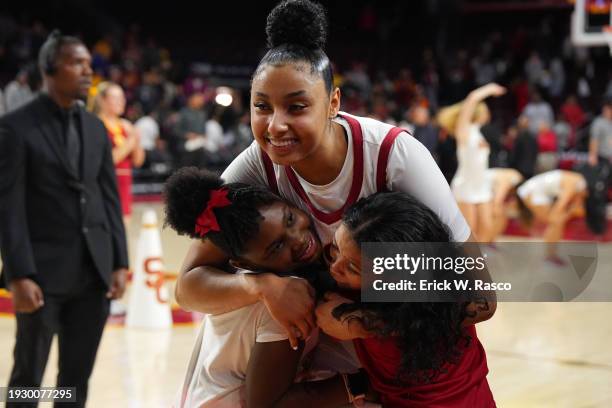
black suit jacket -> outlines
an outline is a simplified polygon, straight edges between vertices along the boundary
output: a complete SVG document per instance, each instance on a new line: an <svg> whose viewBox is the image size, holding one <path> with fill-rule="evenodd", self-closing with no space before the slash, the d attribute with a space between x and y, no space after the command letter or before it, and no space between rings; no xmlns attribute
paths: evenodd
<svg viewBox="0 0 612 408"><path fill-rule="evenodd" d="M128 266L125 232L123 224L110 143L103 123L95 116L79 107L82 140L81 149L81 169L80 174L70 166L63 140L63 132L55 122L43 96L39 96L25 106L0 118L0 247L5 285L13 278L29 277L38 282L44 292L61 294L83 278L83 260L90 254L96 271L105 283L109 284L112 270Z"/></svg>

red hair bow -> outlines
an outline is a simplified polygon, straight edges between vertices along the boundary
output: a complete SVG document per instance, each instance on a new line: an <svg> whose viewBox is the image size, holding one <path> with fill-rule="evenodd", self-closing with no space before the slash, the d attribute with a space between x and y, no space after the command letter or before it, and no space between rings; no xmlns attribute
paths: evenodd
<svg viewBox="0 0 612 408"><path fill-rule="evenodd" d="M220 208L231 205L231 201L227 198L228 191L225 187L220 189L211 191L209 200L206 207L196 220L195 232L203 237L210 231L220 231L220 228L213 210L215 208Z"/></svg>

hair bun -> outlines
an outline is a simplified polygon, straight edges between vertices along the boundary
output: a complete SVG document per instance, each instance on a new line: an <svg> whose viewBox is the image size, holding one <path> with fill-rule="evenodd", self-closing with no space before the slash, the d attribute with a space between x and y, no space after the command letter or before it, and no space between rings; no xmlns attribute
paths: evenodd
<svg viewBox="0 0 612 408"><path fill-rule="evenodd" d="M169 177L164 186L165 216L165 225L169 226L176 231L180 235L186 235L197 239L202 238L195 231L195 227L196 221L200 214L205 209L210 198L211 191L220 188L223 184L223 180L213 173L209 171L195 167L183 167L178 170Z"/></svg>
<svg viewBox="0 0 612 408"><path fill-rule="evenodd" d="M270 13L267 18L266 30L268 47L274 48L282 44L292 44L299 45L311 50L323 49L324 47L327 35L327 21L324 8L320 4L307 0L285 0L278 4Z"/></svg>

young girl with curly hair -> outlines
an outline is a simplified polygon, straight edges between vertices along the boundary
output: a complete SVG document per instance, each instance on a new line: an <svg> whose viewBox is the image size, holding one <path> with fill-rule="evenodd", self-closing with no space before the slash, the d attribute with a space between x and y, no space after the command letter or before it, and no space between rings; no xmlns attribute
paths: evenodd
<svg viewBox="0 0 612 408"><path fill-rule="evenodd" d="M330 292L317 309L317 323L327 334L342 340L353 339L359 360L367 372L372 386L379 393L383 407L443 408L488 408L496 406L486 378L488 371L485 351L477 337L474 324L488 319L495 313L496 303L467 293L456 293L456 301L434 302L364 302L354 301ZM361 200L347 210L329 251L330 273L340 286L349 290L349 296L358 300L363 278L361 243L451 242L450 231L431 210L406 193L388 192L373 195Z"/></svg>

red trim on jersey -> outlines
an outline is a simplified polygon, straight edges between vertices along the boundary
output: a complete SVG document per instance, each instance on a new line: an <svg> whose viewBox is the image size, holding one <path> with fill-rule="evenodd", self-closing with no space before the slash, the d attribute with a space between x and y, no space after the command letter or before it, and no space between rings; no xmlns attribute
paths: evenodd
<svg viewBox="0 0 612 408"><path fill-rule="evenodd" d="M275 194L279 195L279 191L275 174L272 161L264 150L260 147L262 161L264 165L267 180L270 188Z"/></svg>
<svg viewBox="0 0 612 408"><path fill-rule="evenodd" d="M400 133L405 132L405 130L397 127L392 127L389 131L385 137L379 149L376 173L376 184L378 192L386 191L386 181L388 160L391 148L396 138Z"/></svg>
<svg viewBox="0 0 612 408"><path fill-rule="evenodd" d="M358 121L348 116L338 114L347 121L351 130L353 145L353 151L354 159L352 177L352 185L347 199L342 207L337 210L330 213L323 212L315 207L302 187L296 175L290 166L285 167L286 175L294 190L300 197L308 207L313 215L322 222L329 225L334 223L340 220L346 208L355 203L361 190L363 181L363 138L361 126Z"/></svg>

